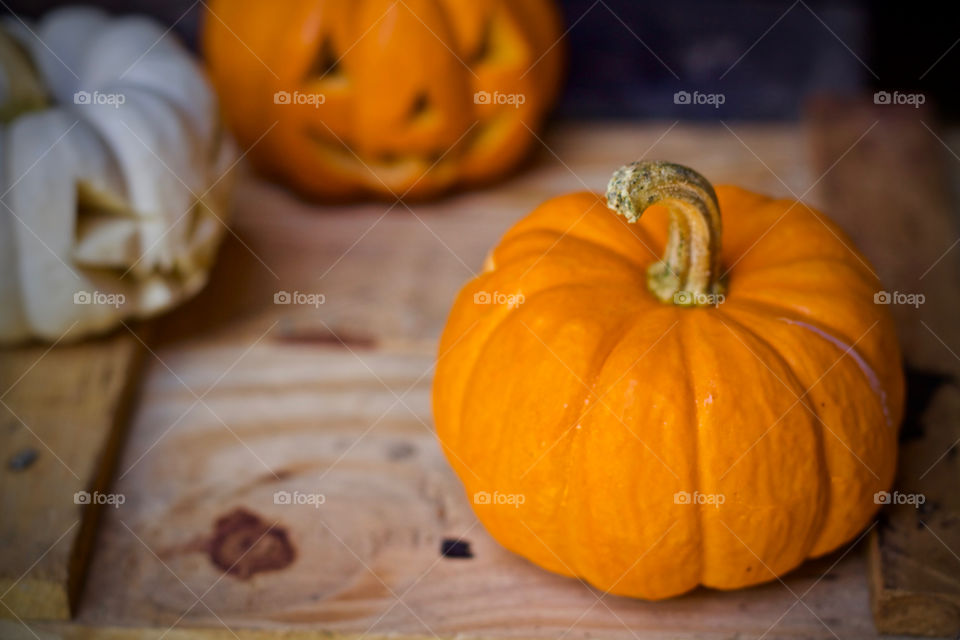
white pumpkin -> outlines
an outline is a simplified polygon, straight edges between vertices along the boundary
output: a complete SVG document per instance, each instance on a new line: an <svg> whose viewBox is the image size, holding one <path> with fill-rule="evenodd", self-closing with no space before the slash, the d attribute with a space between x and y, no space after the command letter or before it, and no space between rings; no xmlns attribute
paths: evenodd
<svg viewBox="0 0 960 640"><path fill-rule="evenodd" d="M152 316L182 301L203 287L226 225L226 205L231 180L226 174L237 159L236 147L220 127L215 96L196 62L162 25L144 17L113 18L94 8L70 7L54 10L30 28L11 18L0 25L0 344L30 339L67 340L107 330L127 318Z"/></svg>

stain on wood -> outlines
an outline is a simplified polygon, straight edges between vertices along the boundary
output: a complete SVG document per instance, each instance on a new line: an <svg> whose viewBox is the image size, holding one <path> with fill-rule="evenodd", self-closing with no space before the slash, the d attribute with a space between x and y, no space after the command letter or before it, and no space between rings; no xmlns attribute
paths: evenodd
<svg viewBox="0 0 960 640"><path fill-rule="evenodd" d="M440 552L443 557L457 559L470 559L474 557L469 542L461 539L444 538L441 542Z"/></svg>
<svg viewBox="0 0 960 640"><path fill-rule="evenodd" d="M31 447L27 447L22 449L9 458L7 466L9 470L16 472L24 471L33 465L33 463L37 460L38 454L37 450Z"/></svg>
<svg viewBox="0 0 960 640"><path fill-rule="evenodd" d="M338 347L342 348L367 350L377 347L377 340L374 336L349 328L335 328L327 326L304 323L295 323L287 321L281 321L278 325L275 338L277 342L309 346Z"/></svg>
<svg viewBox="0 0 960 640"><path fill-rule="evenodd" d="M243 580L247 579L260 572L283 570L294 562L296 553L285 529L277 523L269 523L257 515L242 508L239 508L217 519L209 547L209 555L213 564L230 575Z"/></svg>
<svg viewBox="0 0 960 640"><path fill-rule="evenodd" d="M407 459L413 457L416 452L416 448L409 442L402 441L388 445L387 452L387 458L392 461L398 461Z"/></svg>

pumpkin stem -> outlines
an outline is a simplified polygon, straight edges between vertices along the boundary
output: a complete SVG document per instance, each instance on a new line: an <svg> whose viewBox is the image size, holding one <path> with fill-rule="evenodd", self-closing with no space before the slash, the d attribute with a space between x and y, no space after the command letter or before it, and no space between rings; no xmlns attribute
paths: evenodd
<svg viewBox="0 0 960 640"><path fill-rule="evenodd" d="M719 263L721 224L719 205L713 188L703 176L688 167L661 161L640 161L623 166L614 173L607 188L607 206L634 224L648 207L658 203L669 210L670 218L665 254L662 260L650 266L647 273L648 288L661 301L686 306L715 304L715 295L721 293L719 278Z"/></svg>

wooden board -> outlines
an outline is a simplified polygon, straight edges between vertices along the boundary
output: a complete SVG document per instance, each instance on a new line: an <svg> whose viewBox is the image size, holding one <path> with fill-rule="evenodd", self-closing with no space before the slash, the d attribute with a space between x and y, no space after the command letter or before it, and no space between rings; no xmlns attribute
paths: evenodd
<svg viewBox="0 0 960 640"><path fill-rule="evenodd" d="M547 147L527 172L497 188L385 212L389 204L317 208L250 177L241 185L236 214L238 240L227 241L209 287L200 297L163 321L139 409L113 487L127 502L105 513L76 623L0 627L1 632L68 638L352 638L401 634L405 637L727 638L738 634L769 637L873 637L864 543L802 566L778 582L728 594L703 589L667 602L651 603L604 595L578 582L547 573L496 546L472 515L461 486L442 457L433 437L429 398L435 343L456 290L479 268L487 250L511 223L551 195L582 188L602 190L613 167L643 155L691 164L715 182L735 182L760 191L803 199L829 210L820 177L831 165L844 166L847 150L811 163L809 131L793 126L661 124L560 126L545 139ZM274 304L275 293L324 294L320 306ZM277 491L325 497L322 505L277 503ZM471 558L441 557L444 540L468 541ZM885 259L884 247L861 237L866 255L876 263ZM863 222L847 209L836 216L851 233Z"/></svg>
<svg viewBox="0 0 960 640"><path fill-rule="evenodd" d="M107 514L80 616L89 625L151 625L161 629L178 621L185 625L327 630L346 634L479 635L522 637L585 637L589 633L624 639L639 631L658 637L693 635L723 637L741 629L760 635L775 625L809 636L828 636L830 631L778 582L738 593L699 592L666 603L646 603L600 594L576 581L549 574L500 548L476 522L460 485L442 457L429 428L429 372L432 354L359 352L260 343L181 422L190 428L173 430L116 485L128 498L124 506ZM856 635L871 632L863 556L853 553L820 580L840 555L806 565L787 579L787 585L837 634ZM123 467L133 463L196 399L176 382L151 378L145 394L153 399L138 421ZM189 384L204 389L244 353L239 346L221 345L168 356L167 364ZM276 491L324 494L320 508L274 503ZM472 559L440 557L442 540L459 538L470 543ZM270 545L242 557L240 542L269 535Z"/></svg>
<svg viewBox="0 0 960 640"><path fill-rule="evenodd" d="M858 223L851 228L855 241L876 251L878 273L890 292L924 295L922 305L893 304L908 365L908 417L904 428L896 490L907 496L922 496L923 504L891 504L870 542L872 605L880 632L943 635L960 634L960 469L956 455L960 439L960 356L960 325L957 321L957 298L960 291L960 253L953 195L947 181L947 166L960 163L951 153L928 113L846 103L821 103L812 112L815 151L821 165L841 152L870 125L878 129L871 142L854 147L847 160L825 177L822 188L834 214Z"/></svg>
<svg viewBox="0 0 960 640"><path fill-rule="evenodd" d="M0 351L0 458L5 466L0 471L0 497L3 515L0 527L0 617L68 619L82 581L99 509L75 499L75 492L106 492L114 459L118 453L123 418L141 354L140 343L124 329L112 336L74 346L32 346Z"/></svg>
<svg viewBox="0 0 960 640"><path fill-rule="evenodd" d="M275 187L248 180L238 197L237 231L246 245L229 243L204 296L164 323L163 343L150 367L141 407L115 485L128 502L107 513L79 617L83 625L231 629L267 628L308 632L535 637L724 637L736 632L823 637L872 634L863 556L859 549L803 566L784 581L732 594L702 590L670 602L650 603L602 595L578 582L546 573L497 546L473 518L460 484L442 457L432 434L429 395L435 344L455 292L480 266L487 250L511 223L551 195L580 188L603 189L614 166L645 154L694 164L717 182L734 180L770 193L803 192L815 178L803 152L808 140L798 128L780 126L724 127L661 123L652 125L568 127L556 130L530 171L496 189L384 213L386 204L323 209L302 203ZM274 504L275 491L324 494L322 508ZM320 307L273 305L279 290L326 295ZM440 547L446 537L470 542L471 559L441 558ZM236 540L270 536L254 561L236 556Z"/></svg>

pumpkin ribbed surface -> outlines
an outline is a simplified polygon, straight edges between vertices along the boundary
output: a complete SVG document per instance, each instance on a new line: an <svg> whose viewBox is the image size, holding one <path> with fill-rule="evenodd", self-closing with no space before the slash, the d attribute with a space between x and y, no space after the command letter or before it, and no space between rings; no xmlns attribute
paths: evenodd
<svg viewBox="0 0 960 640"><path fill-rule="evenodd" d="M609 210L600 194L578 193L549 200L510 229L490 255L485 271L461 291L440 342L434 394L437 434L481 521L498 542L553 572L581 577L595 586L617 594L656 599L682 593L700 584L728 590L769 580L856 537L878 509L872 494L888 488L894 475L898 426L903 404L903 382L893 322L885 307L873 303L880 285L867 262L835 224L802 203L772 199L730 186L716 188L722 218L723 303L713 306L685 307L660 301L648 290L646 271L664 252L668 234L668 209L654 204L635 225Z"/></svg>

